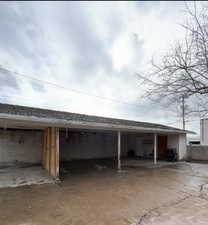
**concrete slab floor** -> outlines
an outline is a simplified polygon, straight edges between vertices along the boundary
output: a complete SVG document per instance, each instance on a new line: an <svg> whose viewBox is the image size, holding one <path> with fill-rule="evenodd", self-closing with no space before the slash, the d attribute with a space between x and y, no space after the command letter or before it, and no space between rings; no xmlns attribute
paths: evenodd
<svg viewBox="0 0 208 225"><path fill-rule="evenodd" d="M156 164L155 165L153 159L151 160L146 160L130 158L125 158L123 159L122 160L122 166L127 167L125 166L130 167L136 167L151 168L155 168L164 167L164 166L180 164L180 162L174 162L164 161L158 160Z"/></svg>
<svg viewBox="0 0 208 225"><path fill-rule="evenodd" d="M206 189L206 184L208 183L208 165L204 165L207 169L206 175L204 166L200 175L201 165L189 163L181 163L173 165L168 165L164 167L156 168L125 167L125 173L117 173L116 170L109 167L101 169L90 169L70 170L62 175L63 182L56 184L33 185L14 188L6 188L0 189L0 224L5 225L108 225L183 225L198 224L196 225L208 224L208 217L207 213L208 201ZM194 167L197 167L197 174L195 171Z"/></svg>
<svg viewBox="0 0 208 225"><path fill-rule="evenodd" d="M41 168L41 166L31 166L27 167L23 166L13 166L11 167L1 167L0 170L0 188L9 187L15 187L19 186L35 184L54 183L54 180L48 175L47 171Z"/></svg>

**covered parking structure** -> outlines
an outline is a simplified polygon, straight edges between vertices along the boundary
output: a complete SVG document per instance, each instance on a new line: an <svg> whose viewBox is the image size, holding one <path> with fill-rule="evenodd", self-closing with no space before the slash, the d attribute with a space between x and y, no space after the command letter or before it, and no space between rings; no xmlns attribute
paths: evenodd
<svg viewBox="0 0 208 225"><path fill-rule="evenodd" d="M41 163L52 177L59 177L60 162L65 161L69 161L84 159L111 158L115 159L116 169L121 170L122 166L121 157L132 157L144 159L150 159L156 164L158 159L167 160L167 149L175 149L177 156L177 160L184 160L186 156L186 137L187 131L171 127L158 124L93 116L73 113L50 110L13 105L5 104L0 104L0 165L12 165L20 163L31 164L36 164Z"/></svg>

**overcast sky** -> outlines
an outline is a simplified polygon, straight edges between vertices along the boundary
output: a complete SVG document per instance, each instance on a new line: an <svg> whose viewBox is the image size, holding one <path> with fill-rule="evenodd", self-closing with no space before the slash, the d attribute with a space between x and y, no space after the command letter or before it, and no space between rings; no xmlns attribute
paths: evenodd
<svg viewBox="0 0 208 225"><path fill-rule="evenodd" d="M95 115L161 123L178 127L182 125L180 118L175 118L168 107L161 107L141 98L142 88L135 73L147 70L149 62L153 56L157 58L169 49L177 39L183 38L185 32L180 25L185 21L185 7L183 2L16 2L0 2L0 27L1 31L0 40L0 102L47 108ZM36 81L7 71L3 68L58 85L54 86L47 83ZM198 131L199 125L199 119L198 118L187 124L187 128Z"/></svg>

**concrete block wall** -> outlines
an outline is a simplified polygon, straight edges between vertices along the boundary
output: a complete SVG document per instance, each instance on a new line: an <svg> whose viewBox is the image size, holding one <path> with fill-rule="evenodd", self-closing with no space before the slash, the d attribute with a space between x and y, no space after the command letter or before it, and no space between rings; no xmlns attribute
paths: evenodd
<svg viewBox="0 0 208 225"><path fill-rule="evenodd" d="M176 149L177 154L178 156L178 160L179 158L179 136L174 134L170 135L168 135L168 148L171 149Z"/></svg>
<svg viewBox="0 0 208 225"><path fill-rule="evenodd" d="M142 157L149 157L149 155L153 152L154 146L154 139L153 134L137 134L135 139L136 141L136 155Z"/></svg>
<svg viewBox="0 0 208 225"><path fill-rule="evenodd" d="M175 135L177 134L171 134L173 135L168 135L168 148L175 148L177 152L178 156L178 160L186 160L187 158L187 151L186 138L186 134L181 134Z"/></svg>
<svg viewBox="0 0 208 225"><path fill-rule="evenodd" d="M41 143L42 133L41 131L25 130L0 130L0 165L12 165L18 163L40 163L41 159Z"/></svg>
<svg viewBox="0 0 208 225"><path fill-rule="evenodd" d="M152 153L154 147L154 143L153 134L145 134L139 133L135 134L133 133L129 133L127 134L123 134L122 137L123 142L121 148L122 146L122 152L125 157L130 149L131 151L131 149L135 151L136 156L144 157L148 157L150 153Z"/></svg>
<svg viewBox="0 0 208 225"><path fill-rule="evenodd" d="M69 130L68 134L68 138L65 132L60 132L60 159L61 161L65 161L77 159L82 159L103 158L112 157L117 155L117 135L116 133L112 133L90 132L81 132L83 131L71 132Z"/></svg>
<svg viewBox="0 0 208 225"><path fill-rule="evenodd" d="M65 132L60 132L60 160L62 161L66 160L81 159L117 157L117 132L108 132L72 132L68 131L68 139ZM26 130L0 130L0 165L7 164L14 164L19 162L26 163L41 163L42 131ZM122 133L121 138L121 155L126 157L128 150L133 149L137 156L148 157L153 150L153 134L144 134ZM181 161L186 153L186 145L185 136L172 135L168 137L168 147L175 147L182 152L179 155Z"/></svg>
<svg viewBox="0 0 208 225"><path fill-rule="evenodd" d="M117 157L117 132L111 133L103 132L84 132L80 131L74 132L69 130L67 136L66 132L60 132L60 160L63 161L73 160L80 159L104 158L113 157ZM121 156L127 156L128 151L132 149L134 150L137 156L148 156L152 152L153 148L153 134L137 134L131 133L127 134L122 132L121 137Z"/></svg>
<svg viewBox="0 0 208 225"><path fill-rule="evenodd" d="M168 148L174 148L178 151L179 146L178 137L179 139L178 135L173 135L175 134L171 135L168 135Z"/></svg>
<svg viewBox="0 0 208 225"><path fill-rule="evenodd" d="M204 145L208 145L208 137L207 139L208 135L208 119L201 119L200 122L200 141L201 145L206 146Z"/></svg>
<svg viewBox="0 0 208 225"><path fill-rule="evenodd" d="M208 146L198 145L191 145L189 146L188 147L188 159L191 160L206 160L204 161L208 160Z"/></svg>

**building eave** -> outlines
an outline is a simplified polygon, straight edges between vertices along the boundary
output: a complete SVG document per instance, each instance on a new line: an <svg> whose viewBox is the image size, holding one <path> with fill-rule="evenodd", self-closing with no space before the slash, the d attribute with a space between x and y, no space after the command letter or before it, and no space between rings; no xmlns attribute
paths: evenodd
<svg viewBox="0 0 208 225"><path fill-rule="evenodd" d="M134 132L139 132L160 133L185 134L187 133L194 134L194 132L183 130L170 129L152 128L145 127L139 126L117 125L104 123L92 122L86 122L82 121L58 119L46 118L41 118L33 116L11 115L13 114L0 113L0 126L5 128L10 127L11 129L13 125L14 128L22 127L34 129L37 128L43 129L50 126L52 127L69 128L75 128L94 129L103 130L116 131L121 130L119 131Z"/></svg>

